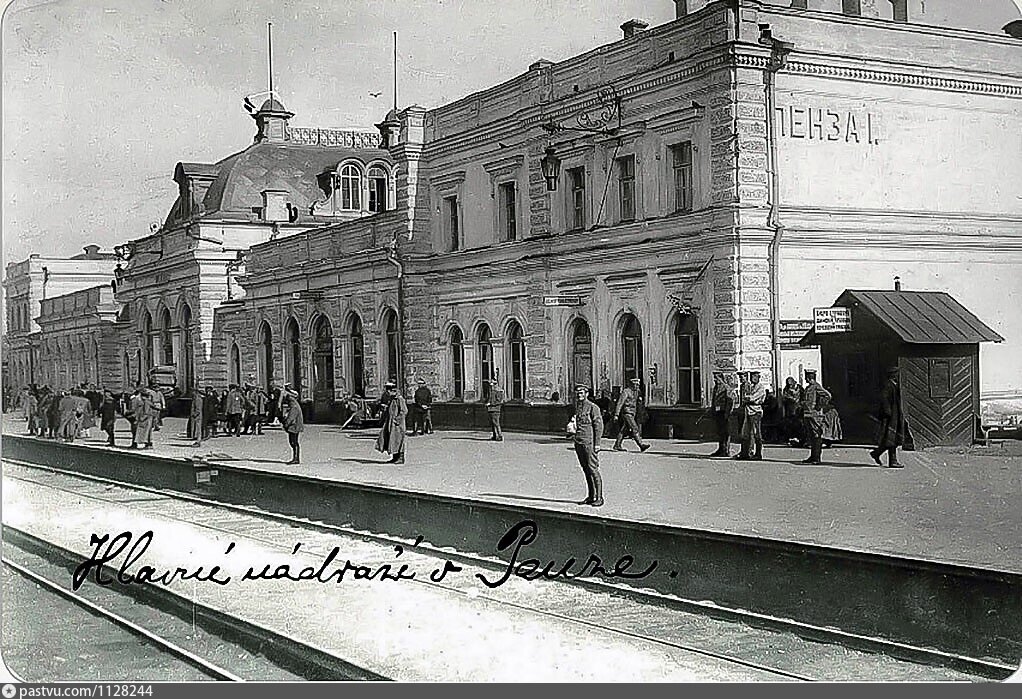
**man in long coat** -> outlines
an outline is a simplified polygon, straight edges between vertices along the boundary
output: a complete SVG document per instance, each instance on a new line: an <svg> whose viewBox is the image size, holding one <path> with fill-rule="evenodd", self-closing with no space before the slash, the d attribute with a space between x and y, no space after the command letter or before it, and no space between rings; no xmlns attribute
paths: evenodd
<svg viewBox="0 0 1022 699"><path fill-rule="evenodd" d="M822 463L822 447L824 420L823 405L832 399L831 393L816 381L816 370L808 369L805 372L806 384L803 394L803 413L805 434L810 446L810 456L802 463L818 465Z"/></svg>
<svg viewBox="0 0 1022 699"><path fill-rule="evenodd" d="M155 407L150 389L142 389L132 400L132 411L135 417L135 431L131 448L138 448L138 444L142 444L144 449L152 449L152 436L156 413Z"/></svg>
<svg viewBox="0 0 1022 699"><path fill-rule="evenodd" d="M400 395L394 382L388 382L385 386L386 392L384 398L387 402L383 423L376 444L376 450L381 452L390 453L392 457L389 463L403 464L405 459L406 420L408 412L408 408L404 397Z"/></svg>
<svg viewBox="0 0 1022 699"><path fill-rule="evenodd" d="M75 395L72 395L63 391L58 405L59 419L59 432L60 438L67 442L72 442L77 435L81 425L82 417L81 407Z"/></svg>
<svg viewBox="0 0 1022 699"><path fill-rule="evenodd" d="M188 426L188 434L194 441L193 446L201 446L203 435L205 429L203 407L203 392L200 386L196 385L193 390L190 408L190 412Z"/></svg>
<svg viewBox="0 0 1022 699"><path fill-rule="evenodd" d="M103 395L103 400L99 408L98 413L100 417L100 429L107 434L108 438L107 443L108 446L115 446L115 428L117 412L117 402L112 392L106 390Z"/></svg>
<svg viewBox="0 0 1022 699"><path fill-rule="evenodd" d="M730 420L734 407L734 397L724 372L713 372L714 384L711 399L710 413L714 421L718 445L717 450L709 456L730 456Z"/></svg>
<svg viewBox="0 0 1022 699"><path fill-rule="evenodd" d="M304 423L302 411L297 392L287 385L281 393L280 420L287 435L292 451L292 458L287 464L291 465L300 463L300 451L299 436L304 428Z"/></svg>
<svg viewBox="0 0 1022 699"><path fill-rule="evenodd" d="M906 430L904 416L901 409L900 387L898 379L899 371L897 367L889 369L887 380L880 393L878 446L869 453L878 465L883 466L880 457L885 450L888 455L888 467L893 468L902 468L897 457L897 447L904 444Z"/></svg>

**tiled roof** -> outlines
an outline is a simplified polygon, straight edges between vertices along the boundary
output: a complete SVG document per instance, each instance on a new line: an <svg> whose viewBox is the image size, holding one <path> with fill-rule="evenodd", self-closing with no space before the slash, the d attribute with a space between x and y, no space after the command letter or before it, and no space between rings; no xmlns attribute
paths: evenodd
<svg viewBox="0 0 1022 699"><path fill-rule="evenodd" d="M904 341L913 344L965 344L983 342L1002 342L1003 338L946 292L847 290L835 301L837 306L850 306L857 302Z"/></svg>

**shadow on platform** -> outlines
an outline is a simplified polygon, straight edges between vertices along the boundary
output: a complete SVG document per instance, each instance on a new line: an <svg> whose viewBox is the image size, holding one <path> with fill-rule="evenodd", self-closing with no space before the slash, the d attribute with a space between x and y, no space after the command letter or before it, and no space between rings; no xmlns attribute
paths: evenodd
<svg viewBox="0 0 1022 699"><path fill-rule="evenodd" d="M543 502L569 504L578 504L575 499L567 498L550 498L501 493L481 493L478 497L497 497L511 500Z"/></svg>

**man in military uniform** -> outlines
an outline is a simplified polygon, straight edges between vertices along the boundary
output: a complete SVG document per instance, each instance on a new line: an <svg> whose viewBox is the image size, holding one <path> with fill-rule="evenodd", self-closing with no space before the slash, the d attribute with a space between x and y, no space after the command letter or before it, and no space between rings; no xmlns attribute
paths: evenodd
<svg viewBox="0 0 1022 699"><path fill-rule="evenodd" d="M491 441L503 441L503 437L501 429L501 419L502 405L505 399L504 393L497 381L491 380L489 383L490 388L486 406L492 432Z"/></svg>
<svg viewBox="0 0 1022 699"><path fill-rule="evenodd" d="M822 438L824 425L822 405L833 398L830 393L816 381L817 371L812 369L805 370L806 385L803 394L803 418L806 438L810 446L810 456L802 463L818 465L822 463Z"/></svg>
<svg viewBox="0 0 1022 699"><path fill-rule="evenodd" d="M711 456L721 456L726 457L730 456L730 431L729 427L731 415L734 408L734 396L723 372L713 372L714 384L712 392L710 411L715 424L718 448Z"/></svg>
<svg viewBox="0 0 1022 699"><path fill-rule="evenodd" d="M640 387L640 379L632 378L629 386L622 391L615 408L615 417L620 425L614 447L614 451L625 451L622 443L627 429L642 453L648 450L651 445L641 441L639 428L636 419L637 408L641 400Z"/></svg>
<svg viewBox="0 0 1022 699"><path fill-rule="evenodd" d="M760 372L753 371L748 374L748 380L741 380L740 397L743 414L743 422L741 434L742 441L741 450L736 459L741 460L762 460L762 430L763 404L767 396L766 387L760 381ZM751 452L754 444L755 451Z"/></svg>
<svg viewBox="0 0 1022 699"><path fill-rule="evenodd" d="M589 387L581 384L576 387L576 403L574 445L577 457L586 479L588 492L587 498L579 503L599 507L604 504L602 493L602 480L599 470L599 458L600 442L603 432L603 421L598 407L588 399Z"/></svg>

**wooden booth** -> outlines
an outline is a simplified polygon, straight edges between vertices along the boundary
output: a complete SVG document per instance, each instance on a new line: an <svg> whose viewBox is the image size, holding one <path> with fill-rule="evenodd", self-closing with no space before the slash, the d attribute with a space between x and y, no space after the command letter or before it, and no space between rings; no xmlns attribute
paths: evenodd
<svg viewBox="0 0 1022 699"><path fill-rule="evenodd" d="M844 290L830 309L817 309L817 322L801 341L801 345L819 345L821 353L821 383L833 393L834 403L840 414L847 443L871 443L876 437L879 394L889 368L898 367L902 405L909 429L908 449L940 445L970 445L976 436L976 424L979 413L979 342L1003 342L1002 338L946 292Z"/></svg>

